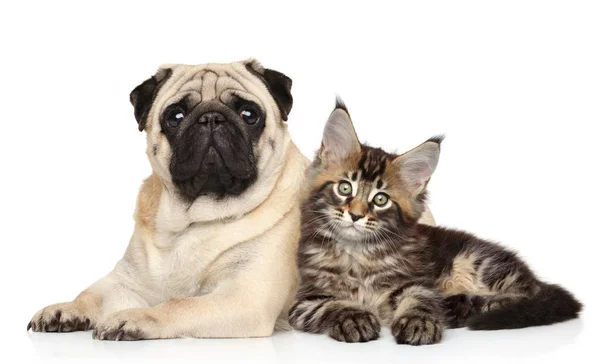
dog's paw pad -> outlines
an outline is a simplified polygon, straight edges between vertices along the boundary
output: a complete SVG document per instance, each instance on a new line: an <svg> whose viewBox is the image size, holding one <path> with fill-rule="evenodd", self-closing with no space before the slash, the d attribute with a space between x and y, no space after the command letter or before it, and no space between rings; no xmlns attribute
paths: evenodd
<svg viewBox="0 0 600 364"><path fill-rule="evenodd" d="M93 332L93 338L100 340L127 341L150 339L161 337L160 333L156 333L157 327L157 320L147 313L147 309L130 309L115 313L111 315L97 325Z"/></svg>
<svg viewBox="0 0 600 364"><path fill-rule="evenodd" d="M31 330L35 332L61 332L84 331L91 329L94 326L92 320L79 309L78 309L74 303L71 302L67 303L62 303L49 306L36 313L27 326L27 330Z"/></svg>
<svg viewBox="0 0 600 364"><path fill-rule="evenodd" d="M129 341L142 340L146 338L140 329L127 329L123 328L127 325L127 322L123 322L116 328L108 328L104 329L100 328L93 331L93 338L99 340L122 341Z"/></svg>

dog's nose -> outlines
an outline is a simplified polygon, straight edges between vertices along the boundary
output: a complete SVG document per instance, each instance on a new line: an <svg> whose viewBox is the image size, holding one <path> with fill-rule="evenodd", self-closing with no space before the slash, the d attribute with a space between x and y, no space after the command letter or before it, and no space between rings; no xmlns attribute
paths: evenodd
<svg viewBox="0 0 600 364"><path fill-rule="evenodd" d="M226 120L225 116L218 112L208 112L203 114L198 118L198 122L201 123L208 123L213 125L216 124L224 122Z"/></svg>
<svg viewBox="0 0 600 364"><path fill-rule="evenodd" d="M353 222L354 222L360 219L361 218L365 216L361 215L357 215L351 212L349 212L349 214Z"/></svg>

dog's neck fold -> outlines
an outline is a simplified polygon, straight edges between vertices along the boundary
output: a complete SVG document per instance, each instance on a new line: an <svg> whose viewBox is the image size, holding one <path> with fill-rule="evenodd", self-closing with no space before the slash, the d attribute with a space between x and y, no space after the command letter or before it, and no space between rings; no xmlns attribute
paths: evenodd
<svg viewBox="0 0 600 364"><path fill-rule="evenodd" d="M154 178L154 183L161 183L161 189L151 188L154 193L160 192L159 202L153 219L148 219L152 224L144 223L139 219L140 212L139 205L136 220L148 232L150 236L154 236L155 243L161 246L168 245L166 237L181 234L191 227L206 225L208 228L205 233L213 235L215 239L221 239L230 243L247 241L259 235L273 226L295 206L299 197L299 192L303 184L303 173L309 161L302 154L294 143L288 137L286 141L285 155L282 159L272 158L272 166L266 169L264 178L245 192L243 198L225 198L217 200L207 196L200 197L190 205L182 200L158 178Z"/></svg>

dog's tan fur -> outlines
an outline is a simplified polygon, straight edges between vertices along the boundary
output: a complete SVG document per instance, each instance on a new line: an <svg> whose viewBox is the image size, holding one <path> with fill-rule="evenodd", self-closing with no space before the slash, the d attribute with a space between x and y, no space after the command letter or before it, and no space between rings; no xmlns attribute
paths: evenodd
<svg viewBox="0 0 600 364"><path fill-rule="evenodd" d="M155 220L158 210L162 193L161 182L157 175L154 173L144 181L138 195L137 207L135 217L136 223L150 231L154 231L155 227Z"/></svg>
<svg viewBox="0 0 600 364"><path fill-rule="evenodd" d="M263 83L246 68L247 61L229 64L212 64L196 66L167 65L174 72L160 90L149 114L147 125L147 151L154 173L145 180L140 190L135 215L135 228L124 257L118 262L113 271L80 294L74 301L50 306L38 312L32 320L34 331L69 331L92 328L96 337L102 339L140 339L186 337L249 337L270 335L276 326L287 327L287 313L297 287L297 274L295 260L300 221L297 199L307 161L291 140L276 104ZM230 97L235 92L260 104L266 112L266 125L257 145L259 178L240 196L218 199L204 195L190 204L182 201L177 195L169 174L170 147L160 130L159 115L164 106L187 93L193 93L205 100ZM260 70L260 64L250 60L251 67ZM273 148L266 143L269 138L275 141Z"/></svg>

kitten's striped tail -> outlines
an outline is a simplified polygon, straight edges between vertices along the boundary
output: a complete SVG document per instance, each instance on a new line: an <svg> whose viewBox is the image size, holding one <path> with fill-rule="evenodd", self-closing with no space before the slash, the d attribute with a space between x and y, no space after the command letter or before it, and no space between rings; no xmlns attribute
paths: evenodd
<svg viewBox="0 0 600 364"><path fill-rule="evenodd" d="M571 319L577 318L583 306L572 294L563 288L557 285L543 284L540 291L534 296L530 298L518 301L511 305L470 317L466 322L466 326L473 330L492 330L524 328L525 327L546 325L565 321Z"/></svg>

